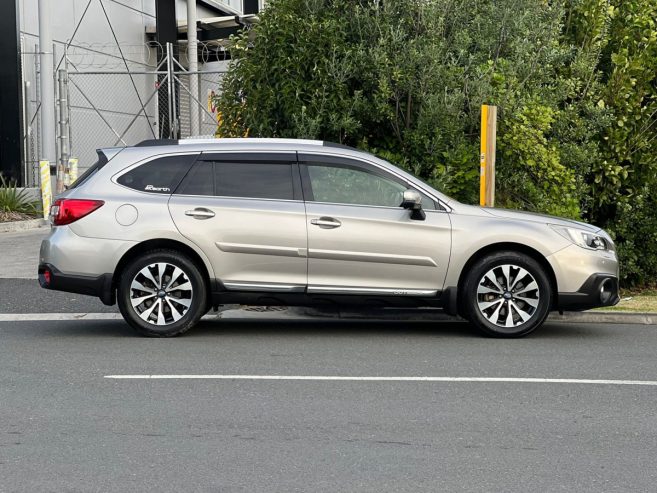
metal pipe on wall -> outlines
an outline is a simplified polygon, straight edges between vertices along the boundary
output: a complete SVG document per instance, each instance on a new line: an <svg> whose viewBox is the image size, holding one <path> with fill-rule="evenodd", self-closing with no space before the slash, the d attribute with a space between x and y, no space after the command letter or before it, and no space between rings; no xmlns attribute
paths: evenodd
<svg viewBox="0 0 657 493"><path fill-rule="evenodd" d="M53 68L54 64L52 33L50 27L50 0L38 0L39 36L40 82L40 92L41 132L40 136L41 146L41 154L40 159L50 161L51 165L56 164L56 145L55 138L56 132L55 109L54 72Z"/></svg>
<svg viewBox="0 0 657 493"><path fill-rule="evenodd" d="M198 60L197 21L196 0L187 0L187 32L188 70L193 73L189 75L189 82L191 95L190 106L190 132L192 136L198 136L200 132L199 113L199 109L196 103L199 99L199 90L198 75L194 73L198 71Z"/></svg>
<svg viewBox="0 0 657 493"><path fill-rule="evenodd" d="M65 187L65 173L69 158L69 119L68 115L67 86L67 72L61 68L58 72L59 96L59 128L60 150L60 160L57 166L57 170L56 193L60 193L64 191Z"/></svg>

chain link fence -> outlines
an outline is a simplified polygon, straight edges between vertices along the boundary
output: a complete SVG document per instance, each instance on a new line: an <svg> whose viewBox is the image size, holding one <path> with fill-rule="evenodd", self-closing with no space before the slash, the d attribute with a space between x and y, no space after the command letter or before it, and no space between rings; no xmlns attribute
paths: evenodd
<svg viewBox="0 0 657 493"><path fill-rule="evenodd" d="M123 47L123 58L102 46L67 46L56 67L55 99L57 103L57 162L66 163L70 157L79 159L80 173L96 161L96 149L104 147L129 146L148 139L169 138L186 138L194 136L214 136L217 126L216 115L210 103L211 96L219 91L224 72L215 70L190 73L175 59L173 46L163 47L150 43L143 46ZM39 184L39 160L42 153L40 138L39 47L35 46L28 50L24 42L22 64L24 87L24 127L25 171L26 182L32 186ZM201 48L199 58L205 52ZM198 90L192 90L195 82Z"/></svg>
<svg viewBox="0 0 657 493"><path fill-rule="evenodd" d="M158 118L158 75L150 72L117 72L68 72L69 150L70 156L78 157L81 167L90 166L96 159L96 148L132 145L143 140L161 137Z"/></svg>
<svg viewBox="0 0 657 493"><path fill-rule="evenodd" d="M213 136L217 129L217 117L212 104L212 98L220 88L224 72L200 72L194 77L189 73L180 73L175 76L177 91L179 95L179 104L180 138L194 136L192 121L192 117L196 118L199 123L197 136ZM191 88L195 79L198 86L198 101L193 98Z"/></svg>

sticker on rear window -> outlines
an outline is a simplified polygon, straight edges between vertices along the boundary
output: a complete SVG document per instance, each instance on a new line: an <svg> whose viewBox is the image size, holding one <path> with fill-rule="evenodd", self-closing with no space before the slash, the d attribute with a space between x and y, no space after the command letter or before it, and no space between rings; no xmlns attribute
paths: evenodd
<svg viewBox="0 0 657 493"><path fill-rule="evenodd" d="M170 192L170 188L166 187L156 187L152 185L149 184L145 186L145 191L167 192Z"/></svg>

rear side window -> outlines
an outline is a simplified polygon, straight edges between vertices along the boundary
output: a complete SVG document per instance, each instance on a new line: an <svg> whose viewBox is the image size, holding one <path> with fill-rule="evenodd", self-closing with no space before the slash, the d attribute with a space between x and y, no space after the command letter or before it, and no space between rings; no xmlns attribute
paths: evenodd
<svg viewBox="0 0 657 493"><path fill-rule="evenodd" d="M197 163L192 169L176 192L176 194L193 195L212 195L226 197L289 200L294 199L293 168L290 163L282 163L205 161Z"/></svg>
<svg viewBox="0 0 657 493"><path fill-rule="evenodd" d="M145 192L165 194L170 194L176 189L196 158L196 155L175 155L155 159L135 168L119 177L116 181L120 184L135 190Z"/></svg>

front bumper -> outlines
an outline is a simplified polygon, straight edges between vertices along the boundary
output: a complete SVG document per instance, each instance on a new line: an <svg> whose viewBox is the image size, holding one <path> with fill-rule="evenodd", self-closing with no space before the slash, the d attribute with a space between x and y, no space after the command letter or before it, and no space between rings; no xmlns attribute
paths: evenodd
<svg viewBox="0 0 657 493"><path fill-rule="evenodd" d="M578 290L577 292L558 292L557 309L561 311L580 311L598 307L613 306L620 302L618 277L604 273L597 273L591 275Z"/></svg>
<svg viewBox="0 0 657 493"><path fill-rule="evenodd" d="M106 305L113 305L115 302L114 290L112 288L112 274L103 274L99 276L87 276L64 274L51 264L45 263L41 263L38 267L38 278L40 286L45 289L61 291L98 297Z"/></svg>

